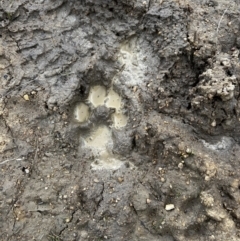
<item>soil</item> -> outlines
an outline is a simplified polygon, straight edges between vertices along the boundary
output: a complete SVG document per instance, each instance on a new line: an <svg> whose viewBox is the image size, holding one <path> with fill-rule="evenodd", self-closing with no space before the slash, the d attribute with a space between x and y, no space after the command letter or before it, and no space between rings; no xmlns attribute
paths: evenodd
<svg viewBox="0 0 240 241"><path fill-rule="evenodd" d="M7 241L26 240L53 241L98 241L102 240L117 241L215 241L240 240L240 179L239 167L240 143L240 0L56 0L18 0L1 0L0 7L0 181L0 240Z"/></svg>

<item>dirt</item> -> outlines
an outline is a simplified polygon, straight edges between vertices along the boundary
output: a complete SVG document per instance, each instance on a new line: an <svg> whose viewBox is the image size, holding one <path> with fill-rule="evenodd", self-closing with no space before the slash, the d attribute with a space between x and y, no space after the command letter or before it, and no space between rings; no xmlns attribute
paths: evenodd
<svg viewBox="0 0 240 241"><path fill-rule="evenodd" d="M240 54L240 2L236 0L84 0L79 1L25 0L2 0L0 4L0 109L0 240L7 241L25 240L54 241L98 241L102 240L117 241L179 241L240 240L240 176L239 171L240 137Z"/></svg>

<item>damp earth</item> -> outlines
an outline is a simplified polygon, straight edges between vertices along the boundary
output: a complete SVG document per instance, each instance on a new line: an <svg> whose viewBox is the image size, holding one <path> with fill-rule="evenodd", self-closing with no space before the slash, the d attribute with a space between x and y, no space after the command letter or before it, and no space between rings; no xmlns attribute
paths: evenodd
<svg viewBox="0 0 240 241"><path fill-rule="evenodd" d="M192 241L229 241L240 241L240 175L239 171L240 137L240 4L238 0L115 0L100 0L16 1L2 0L0 6L0 181L0 241L28 240L45 241Z"/></svg>

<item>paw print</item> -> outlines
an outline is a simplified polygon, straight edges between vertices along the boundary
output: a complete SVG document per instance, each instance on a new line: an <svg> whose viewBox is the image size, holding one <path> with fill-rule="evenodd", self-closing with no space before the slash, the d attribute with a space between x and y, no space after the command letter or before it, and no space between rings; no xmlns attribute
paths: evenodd
<svg viewBox="0 0 240 241"><path fill-rule="evenodd" d="M90 123L92 124L90 130L84 131L80 134L81 146L84 149L88 151L89 150L93 153L94 159L93 163L91 164L92 168L96 170L103 169L118 169L124 162L121 161L119 156L117 156L112 153L113 145L112 132L112 128L120 129L127 125L128 117L125 115L123 102L121 97L118 93L114 91L112 87L108 89L105 87L100 85L96 85L91 87L88 98L86 100L76 104L74 111L74 117L75 121L82 125Z"/></svg>

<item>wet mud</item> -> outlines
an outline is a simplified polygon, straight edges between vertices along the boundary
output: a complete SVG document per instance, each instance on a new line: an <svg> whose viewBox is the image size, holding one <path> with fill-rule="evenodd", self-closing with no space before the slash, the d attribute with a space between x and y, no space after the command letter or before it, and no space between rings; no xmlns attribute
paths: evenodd
<svg viewBox="0 0 240 241"><path fill-rule="evenodd" d="M7 241L25 240L48 241L98 241L102 240L117 241L211 241L240 240L240 176L239 171L240 137L240 86L240 4L238 0L142 0L97 0L67 1L63 0L17 1L3 0L0 4L0 205L0 240Z"/></svg>

